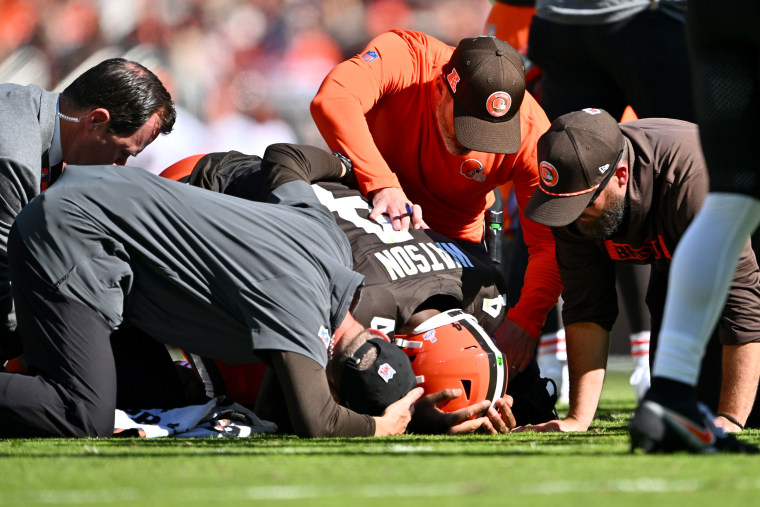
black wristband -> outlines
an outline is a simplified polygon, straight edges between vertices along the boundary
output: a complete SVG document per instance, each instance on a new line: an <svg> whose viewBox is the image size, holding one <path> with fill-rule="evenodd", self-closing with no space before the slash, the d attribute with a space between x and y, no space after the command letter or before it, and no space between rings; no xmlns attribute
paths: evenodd
<svg viewBox="0 0 760 507"><path fill-rule="evenodd" d="M722 417L728 420L737 426L742 430L744 430L744 426L738 421L733 417L727 414L723 413L717 413L716 416Z"/></svg>
<svg viewBox="0 0 760 507"><path fill-rule="evenodd" d="M348 157L341 153L337 152L333 152L334 157L335 156L342 162L346 169L346 173L343 175L344 177L350 174L353 170L353 165L351 161Z"/></svg>

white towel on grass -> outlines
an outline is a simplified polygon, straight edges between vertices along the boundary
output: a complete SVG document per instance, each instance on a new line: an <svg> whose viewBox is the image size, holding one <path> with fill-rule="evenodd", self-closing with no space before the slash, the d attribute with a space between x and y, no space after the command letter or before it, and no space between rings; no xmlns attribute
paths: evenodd
<svg viewBox="0 0 760 507"><path fill-rule="evenodd" d="M123 437L138 437L151 438L172 436L185 438L196 437L214 437L221 438L244 437L259 433L273 433L277 431L276 423L262 420L251 411L243 406L224 398L216 398L203 405L195 405L171 409L151 409L123 411L117 409L115 415L114 436Z"/></svg>

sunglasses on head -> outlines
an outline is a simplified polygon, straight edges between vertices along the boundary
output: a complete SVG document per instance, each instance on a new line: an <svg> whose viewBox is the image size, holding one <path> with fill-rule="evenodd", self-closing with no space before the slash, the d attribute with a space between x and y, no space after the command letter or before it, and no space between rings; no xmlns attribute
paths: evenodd
<svg viewBox="0 0 760 507"><path fill-rule="evenodd" d="M622 147L611 169L607 175L599 185L593 195L587 206L591 206L593 203L603 190L611 179L613 174L616 172L616 168L622 157L624 150Z"/></svg>

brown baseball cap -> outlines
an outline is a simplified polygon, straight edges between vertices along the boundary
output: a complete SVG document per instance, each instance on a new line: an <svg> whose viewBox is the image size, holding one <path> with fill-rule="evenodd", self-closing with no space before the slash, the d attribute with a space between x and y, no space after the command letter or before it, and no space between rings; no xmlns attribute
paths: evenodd
<svg viewBox="0 0 760 507"><path fill-rule="evenodd" d="M625 141L617 121L603 109L587 108L560 116L553 121L548 131L538 139L537 154L539 166L539 186L530 199L524 211L525 216L538 223L553 227L563 227L575 221L611 178L622 155Z"/></svg>
<svg viewBox="0 0 760 507"><path fill-rule="evenodd" d="M525 93L525 73L523 58L510 44L491 36L462 39L442 71L454 99L454 127L457 140L464 146L475 151L508 154L517 153L521 142L519 109Z"/></svg>

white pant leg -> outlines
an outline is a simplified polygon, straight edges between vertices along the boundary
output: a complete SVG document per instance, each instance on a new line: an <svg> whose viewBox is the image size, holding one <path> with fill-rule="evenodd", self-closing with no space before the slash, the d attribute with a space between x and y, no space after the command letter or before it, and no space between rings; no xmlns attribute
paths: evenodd
<svg viewBox="0 0 760 507"><path fill-rule="evenodd" d="M760 221L760 200L745 195L726 193L712 193L707 196L702 208L680 241L672 260L665 311L652 374L696 386L701 360L708 340L719 318L726 300L729 287L735 272L737 262L745 243Z"/></svg>

